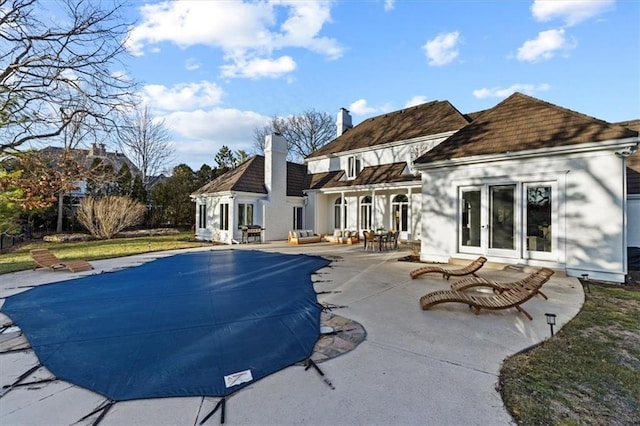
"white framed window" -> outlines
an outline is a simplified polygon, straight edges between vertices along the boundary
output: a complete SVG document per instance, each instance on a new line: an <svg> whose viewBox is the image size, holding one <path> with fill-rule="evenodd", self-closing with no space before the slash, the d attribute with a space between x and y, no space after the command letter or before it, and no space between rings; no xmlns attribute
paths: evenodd
<svg viewBox="0 0 640 426"><path fill-rule="evenodd" d="M408 197L403 194L399 194L394 197L392 201L393 227L396 231L408 231Z"/></svg>
<svg viewBox="0 0 640 426"><path fill-rule="evenodd" d="M353 179L360 173L361 169L361 159L357 156L350 156L349 158L348 156L347 178L349 179Z"/></svg>
<svg viewBox="0 0 640 426"><path fill-rule="evenodd" d="M207 208L206 204L200 204L199 207L198 228L206 228L206 224L207 220L206 221Z"/></svg>
<svg viewBox="0 0 640 426"><path fill-rule="evenodd" d="M293 209L293 229L295 230L299 230L304 229L303 216L303 207L299 206L294 206Z"/></svg>
<svg viewBox="0 0 640 426"><path fill-rule="evenodd" d="M553 248L554 240L552 231L553 227L554 208L553 201L553 185L550 183L531 183L524 185L525 197L524 213L526 234L526 249L531 252L552 252Z"/></svg>
<svg viewBox="0 0 640 426"><path fill-rule="evenodd" d="M229 204L227 203L221 203L219 208L220 222L220 230L229 230Z"/></svg>
<svg viewBox="0 0 640 426"><path fill-rule="evenodd" d="M342 229L343 223L347 223L347 209L346 202L343 206L343 198L338 198L334 205L334 228L338 229Z"/></svg>
<svg viewBox="0 0 640 426"><path fill-rule="evenodd" d="M243 228L241 227L253 225L253 204L247 204L240 203L238 206L238 228Z"/></svg>
<svg viewBox="0 0 640 426"><path fill-rule="evenodd" d="M361 210L361 228L366 230L367 229L372 229L373 224L372 223L372 200L371 196L366 196L361 199L360 212Z"/></svg>

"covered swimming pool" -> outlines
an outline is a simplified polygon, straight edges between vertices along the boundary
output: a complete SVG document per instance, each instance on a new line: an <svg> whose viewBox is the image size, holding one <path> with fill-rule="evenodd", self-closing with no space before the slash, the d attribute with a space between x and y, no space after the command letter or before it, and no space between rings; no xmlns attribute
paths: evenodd
<svg viewBox="0 0 640 426"><path fill-rule="evenodd" d="M238 250L224 250L181 254L156 260L136 267L40 286L8 298L1 309L23 331L42 364L57 377L102 394L113 401L178 396L226 396L265 376L309 357L320 334L320 308L310 275L331 262L323 257Z"/></svg>

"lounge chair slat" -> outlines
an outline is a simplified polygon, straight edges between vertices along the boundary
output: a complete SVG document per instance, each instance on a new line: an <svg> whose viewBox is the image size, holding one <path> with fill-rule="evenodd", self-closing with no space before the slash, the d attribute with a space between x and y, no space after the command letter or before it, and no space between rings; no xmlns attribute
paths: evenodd
<svg viewBox="0 0 640 426"><path fill-rule="evenodd" d="M51 252L47 249L34 249L29 252L36 264L34 270L40 267L49 269L53 271L60 269L67 269L73 272L83 271L93 269L93 266L85 260L71 260L67 261L59 259Z"/></svg>
<svg viewBox="0 0 640 426"><path fill-rule="evenodd" d="M427 266L416 269L410 272L411 279L414 279L421 275L428 273L443 273L443 278L448 280L450 276L461 276L473 274L481 268L486 263L487 259L481 255L480 257L463 268L453 269L436 266Z"/></svg>

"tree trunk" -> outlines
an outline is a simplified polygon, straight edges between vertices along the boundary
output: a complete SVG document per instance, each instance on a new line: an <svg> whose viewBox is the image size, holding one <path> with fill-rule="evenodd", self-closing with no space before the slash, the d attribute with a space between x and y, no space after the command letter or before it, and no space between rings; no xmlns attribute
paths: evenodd
<svg viewBox="0 0 640 426"><path fill-rule="evenodd" d="M59 192L58 197L58 213L57 220L56 233L62 233L63 217L63 204L64 194Z"/></svg>

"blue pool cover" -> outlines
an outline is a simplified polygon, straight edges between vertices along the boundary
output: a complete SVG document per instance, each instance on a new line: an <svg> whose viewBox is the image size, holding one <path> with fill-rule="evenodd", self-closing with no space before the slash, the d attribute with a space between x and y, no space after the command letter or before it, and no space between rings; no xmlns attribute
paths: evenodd
<svg viewBox="0 0 640 426"><path fill-rule="evenodd" d="M320 310L310 276L313 272L328 265L329 261L321 257L239 250L226 250L182 254L149 262L141 266L37 287L8 298L1 309L20 327L40 360L56 377L95 391L115 401L161 397L188 396L226 396L263 377L309 357L319 336Z"/></svg>

